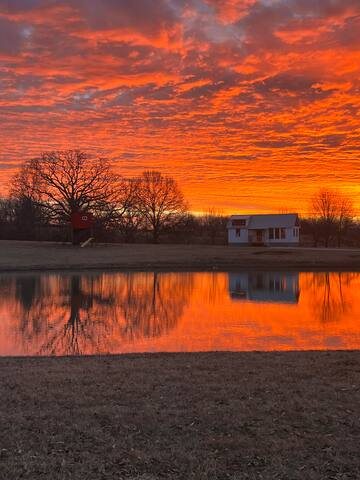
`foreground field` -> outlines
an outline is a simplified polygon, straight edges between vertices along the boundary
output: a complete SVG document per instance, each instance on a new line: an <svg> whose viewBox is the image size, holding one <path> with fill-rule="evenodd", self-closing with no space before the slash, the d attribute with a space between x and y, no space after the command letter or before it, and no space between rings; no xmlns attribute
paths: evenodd
<svg viewBox="0 0 360 480"><path fill-rule="evenodd" d="M0 241L0 270L7 271L37 269L106 269L110 268L146 270L155 269L192 270L221 269L227 270L243 268L292 268L313 270L322 268L333 269L360 270L360 249L340 249L270 248L251 248L231 246L185 245L113 244L95 246L86 248L74 247L70 245L42 242Z"/></svg>
<svg viewBox="0 0 360 480"><path fill-rule="evenodd" d="M234 353L137 355L112 357L0 359L1 416L0 443L0 479L71 479L75 480L120 479L153 480L158 479L248 479L319 480L360 478L360 462L358 451L360 440L359 406L360 402L360 352L304 353Z"/></svg>

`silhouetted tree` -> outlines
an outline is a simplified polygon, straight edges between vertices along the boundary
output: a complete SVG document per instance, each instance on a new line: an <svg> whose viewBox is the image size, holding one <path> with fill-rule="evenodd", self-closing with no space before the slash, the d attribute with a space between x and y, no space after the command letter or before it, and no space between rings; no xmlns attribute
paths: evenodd
<svg viewBox="0 0 360 480"><path fill-rule="evenodd" d="M313 227L317 229L317 233L324 238L325 247L328 247L332 236L336 236L338 246L340 246L343 236L351 224L354 216L354 213L352 201L342 193L336 190L326 188L322 188L313 196L311 203L311 212L315 220L313 218Z"/></svg>
<svg viewBox="0 0 360 480"><path fill-rule="evenodd" d="M137 192L139 181L136 179L127 179L124 185L124 193L123 197L127 199L126 207L122 213L116 220L116 226L121 232L123 240L126 243L133 242L137 233L144 227L144 218L138 207Z"/></svg>
<svg viewBox="0 0 360 480"><path fill-rule="evenodd" d="M146 227L150 229L154 243L158 242L160 234L166 229L174 226L186 211L187 207L184 197L175 180L156 171L145 171L142 175L137 184L137 207L145 222Z"/></svg>
<svg viewBox="0 0 360 480"><path fill-rule="evenodd" d="M78 150L69 150L43 153L40 157L26 161L21 168L20 172L14 177L12 184L12 196L16 198L31 198L33 202L42 207L52 219L69 221L72 213L79 211L90 211L99 216L109 218L124 209L123 200L124 187L121 178L114 173L108 160L103 158L93 158Z"/></svg>
<svg viewBox="0 0 360 480"><path fill-rule="evenodd" d="M222 243L226 243L227 237L227 228L226 230L227 218L221 212L211 207L201 218L200 216L200 221L203 228L204 232L209 239L211 244L217 243L218 238Z"/></svg>
<svg viewBox="0 0 360 480"><path fill-rule="evenodd" d="M5 233L4 238L33 239L37 238L37 229L46 222L46 218L43 209L30 198L25 196L21 196L17 198L14 197L0 200L0 223L1 231Z"/></svg>
<svg viewBox="0 0 360 480"><path fill-rule="evenodd" d="M336 228L337 245L340 247L344 236L346 235L349 229L352 225L355 214L352 200L343 194L338 193L337 211Z"/></svg>

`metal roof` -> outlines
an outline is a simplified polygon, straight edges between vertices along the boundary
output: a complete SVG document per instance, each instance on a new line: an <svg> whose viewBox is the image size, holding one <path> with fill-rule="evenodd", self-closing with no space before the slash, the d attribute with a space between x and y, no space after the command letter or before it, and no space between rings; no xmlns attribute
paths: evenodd
<svg viewBox="0 0 360 480"><path fill-rule="evenodd" d="M231 216L229 224L231 225L231 219L249 218L249 221L247 223L246 228L251 229L256 229L279 228L291 228L298 225L298 214L294 213L295 214L264 214L244 216L240 215L235 215Z"/></svg>

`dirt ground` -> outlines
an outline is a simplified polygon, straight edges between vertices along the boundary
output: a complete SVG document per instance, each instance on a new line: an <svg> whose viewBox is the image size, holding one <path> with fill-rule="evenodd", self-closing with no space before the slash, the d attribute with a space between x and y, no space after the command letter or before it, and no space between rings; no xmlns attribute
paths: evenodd
<svg viewBox="0 0 360 480"><path fill-rule="evenodd" d="M0 271L6 271L44 269L135 269L139 270L160 269L189 270L226 270L246 268L280 268L313 270L325 268L329 269L360 270L360 249L320 249L298 248L254 248L231 246L188 245L111 244L82 248L64 244L41 242L0 241Z"/></svg>
<svg viewBox="0 0 360 480"><path fill-rule="evenodd" d="M0 476L1 480L34 479L71 480L126 479L146 480L163 479L204 479L335 480L360 478L359 446L360 442L360 352L291 352L287 353L235 353L167 354L71 358L0 358Z"/></svg>

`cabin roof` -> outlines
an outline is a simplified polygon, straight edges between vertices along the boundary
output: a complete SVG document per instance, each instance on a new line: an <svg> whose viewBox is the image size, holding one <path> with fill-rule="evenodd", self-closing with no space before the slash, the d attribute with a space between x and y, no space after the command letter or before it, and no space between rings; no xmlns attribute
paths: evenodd
<svg viewBox="0 0 360 480"><path fill-rule="evenodd" d="M231 221L238 219L249 219L245 228L252 229L281 228L291 228L298 225L298 214L294 213L292 214L269 214L247 215L232 215L230 218L229 227L232 227Z"/></svg>

